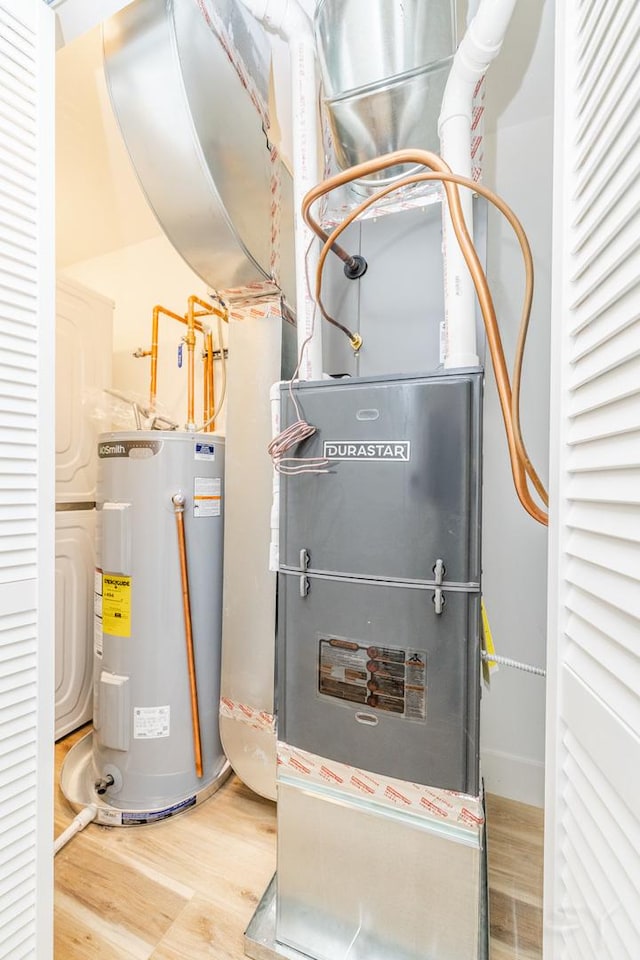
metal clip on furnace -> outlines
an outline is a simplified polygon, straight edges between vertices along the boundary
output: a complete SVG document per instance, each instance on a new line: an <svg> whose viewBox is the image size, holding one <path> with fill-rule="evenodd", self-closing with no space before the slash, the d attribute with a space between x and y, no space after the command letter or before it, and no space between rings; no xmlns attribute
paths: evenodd
<svg viewBox="0 0 640 960"><path fill-rule="evenodd" d="M441 615L445 604L445 597L442 589L441 588L446 570L442 559L437 559L433 569L436 587L433 598L434 607L436 615Z"/></svg>
<svg viewBox="0 0 640 960"><path fill-rule="evenodd" d="M300 592L300 597L303 598L307 596L309 591L310 586L309 579L303 574L300 578L300 582L299 586ZM300 550L300 566L301 570L306 571L308 568L310 557L308 551L304 548Z"/></svg>

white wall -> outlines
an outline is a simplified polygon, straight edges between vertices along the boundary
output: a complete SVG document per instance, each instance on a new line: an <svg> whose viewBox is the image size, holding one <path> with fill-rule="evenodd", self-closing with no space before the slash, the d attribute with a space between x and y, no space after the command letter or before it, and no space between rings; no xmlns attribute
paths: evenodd
<svg viewBox="0 0 640 960"><path fill-rule="evenodd" d="M206 296L205 285L188 267L167 240L146 201L132 167L111 108L103 71L101 31L96 27L59 51L56 57L56 130L57 266L60 273L115 301L113 386L139 400L144 406L148 402L150 359L134 359L131 354L139 347L150 348L152 308L157 302L182 315L186 311L188 295ZM173 321L161 317L158 386L159 411L182 425L186 422L186 349L183 368L177 370L177 347L185 329ZM130 408L120 404L115 407L118 428L134 427ZM201 363L196 363L196 420L200 422L202 410ZM69 3L64 13L82 18L79 4Z"/></svg>
<svg viewBox="0 0 640 960"><path fill-rule="evenodd" d="M533 461L544 479L548 474L550 279L551 259L554 16L554 0L527 0L518 5L501 54L487 76L485 182L503 196L522 220L533 250L536 272L535 300L525 360L522 413L524 435ZM484 595L498 653L542 667L545 663L546 635L546 531L526 515L516 500L493 376L489 371L486 378L484 462ZM486 784L489 791L542 806L544 797L544 736L545 680L506 667L493 674L491 689L483 698L482 757ZM488 270L508 359L513 356L520 314L523 273L517 243L498 213L491 213L489 223Z"/></svg>
<svg viewBox="0 0 640 960"><path fill-rule="evenodd" d="M206 299L206 286L181 259L163 234L154 238L66 267L63 274L115 301L113 352L113 387L144 404L148 404L150 364L150 358L135 359L132 354L139 346L149 350L151 343L151 322L153 305L160 304L179 314L186 313L188 296L194 294ZM158 411L182 425L186 423L187 405L187 387L186 346L183 351L184 362L180 370L177 365L177 348L187 329L171 319L160 317L158 381ZM202 338L198 336L196 348L196 422L202 421L202 365L199 359ZM221 385L220 364L216 363L216 396ZM215 421L217 432L224 429L224 418ZM215 318L212 324L217 347ZM136 428L131 418L127 428ZM127 409L119 405L121 415Z"/></svg>
<svg viewBox="0 0 640 960"><path fill-rule="evenodd" d="M103 69L101 32L99 28L82 36L56 54L56 264L60 270L80 260L100 256L128 245L157 236L160 232L158 224L140 188L111 107Z"/></svg>
<svg viewBox="0 0 640 960"><path fill-rule="evenodd" d="M46 0L56 12L57 18L57 46L59 47L72 41L116 13L133 1L131 0L92 0L91 4L83 0Z"/></svg>

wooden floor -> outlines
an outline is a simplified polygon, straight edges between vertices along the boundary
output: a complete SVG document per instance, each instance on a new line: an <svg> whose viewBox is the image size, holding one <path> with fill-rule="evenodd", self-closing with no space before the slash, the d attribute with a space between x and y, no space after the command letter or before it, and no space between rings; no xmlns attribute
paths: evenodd
<svg viewBox="0 0 640 960"><path fill-rule="evenodd" d="M114 828L91 825L59 852L55 862L55 960L240 960L243 956L243 933L275 869L276 805L253 794L234 777L215 796L201 806L171 821L142 827ZM488 801L491 932L491 960L537 960L541 957L542 815L539 809L490 796ZM56 836L70 822L74 815L57 787L56 802ZM79 734L75 734L56 745L56 769Z"/></svg>

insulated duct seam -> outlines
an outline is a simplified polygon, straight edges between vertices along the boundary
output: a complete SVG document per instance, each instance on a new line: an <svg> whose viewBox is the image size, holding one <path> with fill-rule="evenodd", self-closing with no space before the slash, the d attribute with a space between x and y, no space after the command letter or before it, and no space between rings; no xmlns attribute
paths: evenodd
<svg viewBox="0 0 640 960"><path fill-rule="evenodd" d="M271 171L271 233L270 272L275 283L280 286L281 191L282 187L279 164L279 150L271 138L271 122L268 108L253 78L249 72L222 19L213 9L208 9L207 0L196 0L205 21L217 39L237 74L260 118L270 155Z"/></svg>

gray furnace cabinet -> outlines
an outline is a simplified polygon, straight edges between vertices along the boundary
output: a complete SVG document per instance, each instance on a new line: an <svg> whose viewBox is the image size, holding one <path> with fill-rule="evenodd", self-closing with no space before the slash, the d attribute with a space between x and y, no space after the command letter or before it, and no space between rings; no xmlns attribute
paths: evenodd
<svg viewBox="0 0 640 960"><path fill-rule="evenodd" d="M299 457L327 457L328 473L281 476L277 684L278 738L290 745L385 776L476 795L479 791L481 418L482 372L475 369L420 376L331 380L298 384L293 388L303 416L318 432L292 453ZM287 385L282 388L282 428L297 418Z"/></svg>

